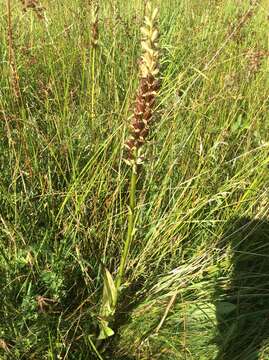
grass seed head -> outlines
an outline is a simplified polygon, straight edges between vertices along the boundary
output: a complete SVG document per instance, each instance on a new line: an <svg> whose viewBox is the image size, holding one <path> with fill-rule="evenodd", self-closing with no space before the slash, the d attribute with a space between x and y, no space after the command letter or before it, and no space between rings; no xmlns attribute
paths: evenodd
<svg viewBox="0 0 269 360"><path fill-rule="evenodd" d="M246 57L248 61L248 74L249 76L254 75L259 71L262 65L262 63L264 59L269 57L269 52L265 50L259 50L251 49L253 50L249 50L246 54Z"/></svg>
<svg viewBox="0 0 269 360"><path fill-rule="evenodd" d="M98 43L99 33L98 25L99 21L99 5L97 1L93 1L91 5L92 26L92 46L95 47L96 47Z"/></svg>
<svg viewBox="0 0 269 360"><path fill-rule="evenodd" d="M27 12L29 10L33 10L36 15L40 20L44 20L44 13L45 9L40 3L38 0L20 0L22 4L23 10L25 12Z"/></svg>

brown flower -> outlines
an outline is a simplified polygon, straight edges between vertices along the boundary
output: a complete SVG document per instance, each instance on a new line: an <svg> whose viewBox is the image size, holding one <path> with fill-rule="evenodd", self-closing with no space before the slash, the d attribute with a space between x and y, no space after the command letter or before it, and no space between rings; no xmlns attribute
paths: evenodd
<svg viewBox="0 0 269 360"><path fill-rule="evenodd" d="M159 69L159 51L158 42L159 34L157 24L157 9L152 10L152 9L149 3L147 6L147 13L145 17L144 25L141 29L143 36L141 44L143 50L143 54L140 61L140 78L139 85L135 102L135 106L130 126L130 133L129 138L125 143L125 147L127 150L127 156L125 160L129 165L141 163L141 147L145 142L150 130L154 117L154 113L157 94L160 88L160 80L158 79Z"/></svg>

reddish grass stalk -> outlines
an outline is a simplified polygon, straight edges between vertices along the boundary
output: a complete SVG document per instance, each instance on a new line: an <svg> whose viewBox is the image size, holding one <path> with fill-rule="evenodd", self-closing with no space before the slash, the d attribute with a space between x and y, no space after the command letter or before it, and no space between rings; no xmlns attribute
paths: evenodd
<svg viewBox="0 0 269 360"><path fill-rule="evenodd" d="M14 45L13 38L12 20L12 16L11 5L10 0L6 0L7 15L8 31L8 58L10 70L11 85L16 101L17 99L18 102L21 97L20 87L19 82L19 77L16 64Z"/></svg>

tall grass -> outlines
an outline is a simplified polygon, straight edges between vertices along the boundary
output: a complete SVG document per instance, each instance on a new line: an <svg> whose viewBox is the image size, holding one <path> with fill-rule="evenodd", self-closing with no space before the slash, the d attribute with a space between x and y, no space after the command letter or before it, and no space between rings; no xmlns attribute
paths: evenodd
<svg viewBox="0 0 269 360"><path fill-rule="evenodd" d="M6 2L0 0L0 119L1 142L0 147L0 289L0 359L7 359L211 359L227 359L233 354L235 360L268 359L265 316L268 299L268 275L266 264L268 249L268 60L266 54L253 72L250 52L268 52L268 24L265 0L255 6L246 1L172 0L154 1L160 10L162 88L157 109L160 120L147 148L147 160L137 184L138 191L136 233L126 265L124 297L119 301L114 327L116 335L106 342L102 353L95 346L103 285L103 263L114 277L118 269L127 228L128 178L129 167L123 161L123 145L136 91L140 45L140 33L144 12L144 1L122 2L101 2L99 13L99 37L94 59L94 88L93 92L92 19L88 2L80 0L70 2L42 1L45 10L45 21L40 21L34 12L23 12L20 2L11 2L14 53L20 82L21 102L16 100L11 86ZM240 230L241 219L250 219L252 238ZM237 26L250 7L253 14L242 26ZM249 267L238 268L247 255Z"/></svg>

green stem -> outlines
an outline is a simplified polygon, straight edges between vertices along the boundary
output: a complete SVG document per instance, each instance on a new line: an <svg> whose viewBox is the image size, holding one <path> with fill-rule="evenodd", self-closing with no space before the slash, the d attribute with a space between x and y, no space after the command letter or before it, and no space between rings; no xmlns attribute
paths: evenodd
<svg viewBox="0 0 269 360"><path fill-rule="evenodd" d="M128 214L128 227L127 236L121 258L120 263L120 265L118 273L116 280L116 287L118 293L123 279L126 265L127 258L129 253L130 246L133 238L134 232L135 211L136 201L136 190L137 178L136 165L133 165L130 185L130 189L129 194L130 194Z"/></svg>
<svg viewBox="0 0 269 360"><path fill-rule="evenodd" d="M94 46L92 49L92 64L91 71L92 75L91 78L92 82L91 97L91 113L92 127L93 125L94 114L95 98L95 60L96 50Z"/></svg>

